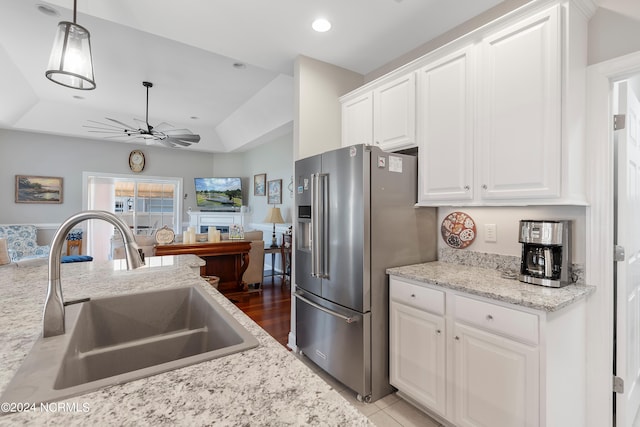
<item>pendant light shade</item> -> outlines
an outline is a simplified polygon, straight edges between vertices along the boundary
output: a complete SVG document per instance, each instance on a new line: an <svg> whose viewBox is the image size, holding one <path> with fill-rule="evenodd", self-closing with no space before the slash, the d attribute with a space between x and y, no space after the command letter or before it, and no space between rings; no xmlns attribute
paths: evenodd
<svg viewBox="0 0 640 427"><path fill-rule="evenodd" d="M64 21L59 23L50 58L47 70L45 74L47 78L54 82L67 87L84 90L93 90L96 86L94 78L89 31L83 27L75 23L76 17L76 2L74 1L74 23Z"/></svg>

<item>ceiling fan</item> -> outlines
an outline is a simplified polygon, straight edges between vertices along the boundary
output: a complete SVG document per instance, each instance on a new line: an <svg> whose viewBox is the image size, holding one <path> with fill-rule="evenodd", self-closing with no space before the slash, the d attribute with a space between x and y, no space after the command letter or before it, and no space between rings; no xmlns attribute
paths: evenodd
<svg viewBox="0 0 640 427"><path fill-rule="evenodd" d="M149 88L153 87L153 83L144 81L142 83L147 90L146 101L146 114L145 121L133 119L139 126L132 126L115 119L106 117L111 123L106 123L90 120L88 121L100 126L86 125L84 127L90 128L89 132L110 134L104 138L130 138L129 141L136 139L143 139L152 143L156 142L167 147L173 147L180 146L185 147L200 141L200 135L194 134L188 129L175 129L170 124L163 122L154 127L149 124L148 114L149 98Z"/></svg>

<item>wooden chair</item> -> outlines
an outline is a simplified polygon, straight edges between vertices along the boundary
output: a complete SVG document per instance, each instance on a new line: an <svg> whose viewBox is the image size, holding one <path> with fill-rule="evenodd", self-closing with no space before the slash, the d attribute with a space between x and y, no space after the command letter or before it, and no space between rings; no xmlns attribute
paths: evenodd
<svg viewBox="0 0 640 427"><path fill-rule="evenodd" d="M282 243L280 246L281 255L282 263L282 270L283 284L290 284L291 278L291 264L292 242L292 235L288 234L283 234Z"/></svg>

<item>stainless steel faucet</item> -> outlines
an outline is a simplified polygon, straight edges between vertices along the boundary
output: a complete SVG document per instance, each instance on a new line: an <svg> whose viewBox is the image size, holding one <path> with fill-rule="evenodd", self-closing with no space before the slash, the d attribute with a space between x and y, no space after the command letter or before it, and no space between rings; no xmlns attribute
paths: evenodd
<svg viewBox="0 0 640 427"><path fill-rule="evenodd" d="M57 230L52 242L48 262L48 286L43 315L43 338L65 334L65 313L60 274L62 247L66 237L73 227L84 220L93 219L99 219L110 223L119 230L123 237L127 266L129 270L138 268L144 264L141 258L134 235L127 224L111 212L105 211L93 211L89 210L78 213L68 218Z"/></svg>

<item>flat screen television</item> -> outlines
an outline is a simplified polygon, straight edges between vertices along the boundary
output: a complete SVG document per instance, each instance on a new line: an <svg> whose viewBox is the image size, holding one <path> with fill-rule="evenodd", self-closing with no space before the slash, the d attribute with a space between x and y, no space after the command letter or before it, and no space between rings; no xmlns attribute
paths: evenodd
<svg viewBox="0 0 640 427"><path fill-rule="evenodd" d="M242 204L242 182L240 177L210 177L208 178L195 178L195 184L197 207L204 211L240 212Z"/></svg>

